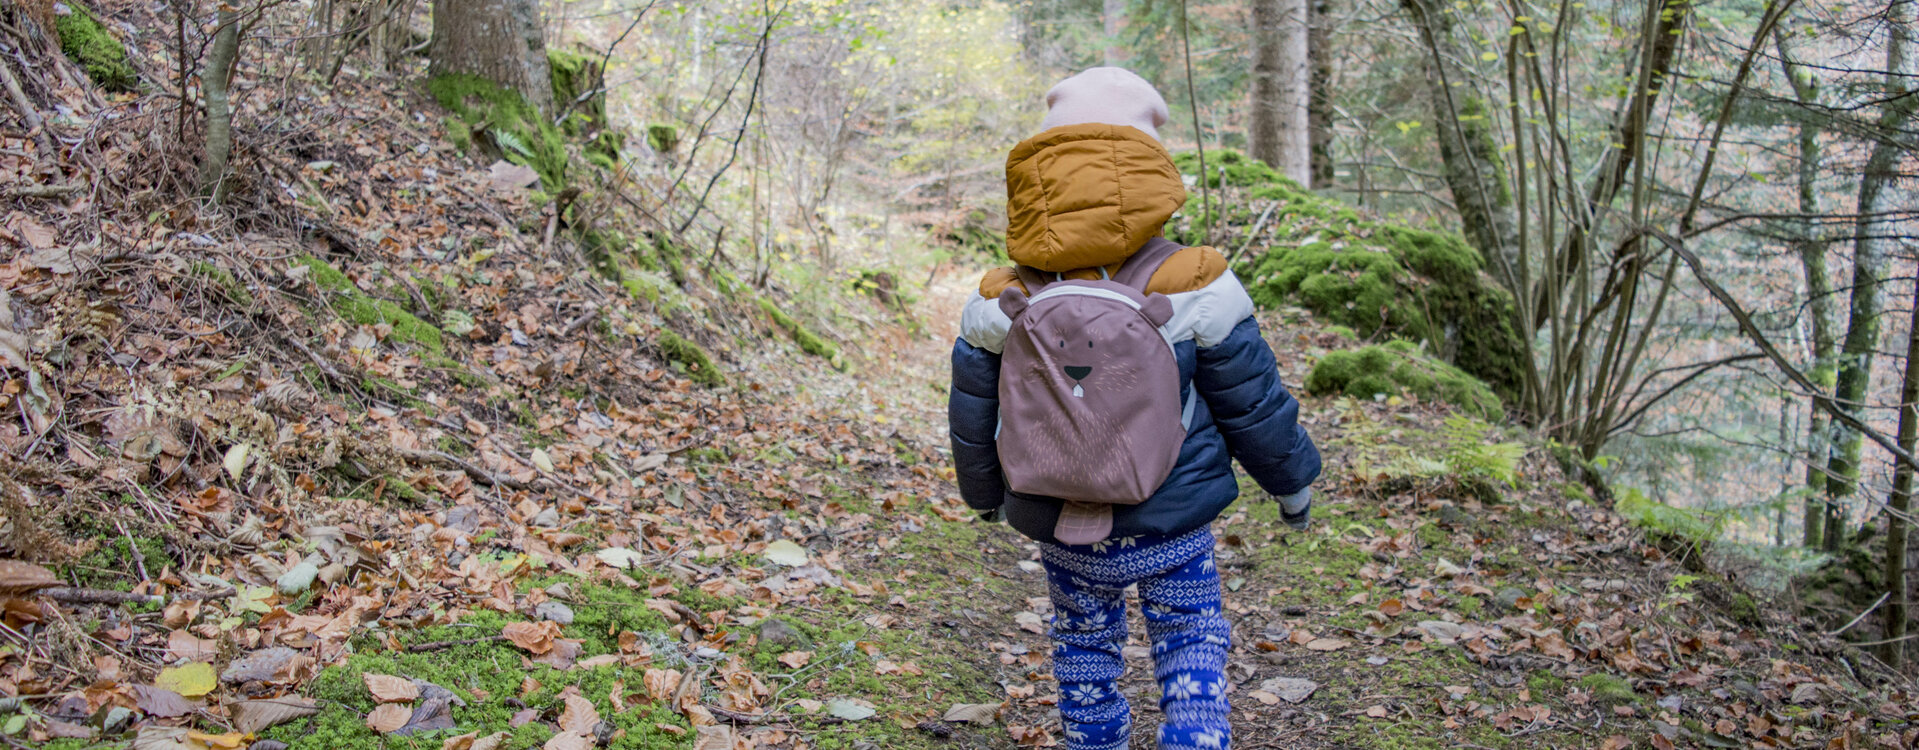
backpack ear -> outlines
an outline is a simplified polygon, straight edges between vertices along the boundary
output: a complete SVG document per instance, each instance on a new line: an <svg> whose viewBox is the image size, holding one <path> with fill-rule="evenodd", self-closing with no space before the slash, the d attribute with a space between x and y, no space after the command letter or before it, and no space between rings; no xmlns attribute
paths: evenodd
<svg viewBox="0 0 1919 750"><path fill-rule="evenodd" d="M1028 303L1028 299L1025 293L1016 286L1009 286L1003 289L998 299L1000 310L1010 319L1016 319L1026 310Z"/></svg>
<svg viewBox="0 0 1919 750"><path fill-rule="evenodd" d="M1164 326L1171 318L1173 314L1173 308L1169 297L1162 294L1154 293L1147 296L1145 302L1141 308L1141 312L1156 326Z"/></svg>

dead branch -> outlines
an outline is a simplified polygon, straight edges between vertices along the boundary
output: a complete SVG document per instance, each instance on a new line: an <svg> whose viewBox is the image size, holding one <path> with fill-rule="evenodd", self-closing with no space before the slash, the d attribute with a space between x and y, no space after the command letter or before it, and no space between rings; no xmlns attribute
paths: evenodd
<svg viewBox="0 0 1919 750"><path fill-rule="evenodd" d="M153 595L98 589L71 587L51 587L34 591L33 595L47 598L58 602L76 604L165 604L170 601L219 599L234 596L237 592L232 588L206 592L183 592L170 595Z"/></svg>

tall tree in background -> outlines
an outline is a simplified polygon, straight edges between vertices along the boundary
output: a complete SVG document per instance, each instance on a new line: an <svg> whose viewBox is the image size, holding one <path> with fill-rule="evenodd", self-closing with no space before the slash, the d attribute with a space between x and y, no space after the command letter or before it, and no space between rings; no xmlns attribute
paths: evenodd
<svg viewBox="0 0 1919 750"><path fill-rule="evenodd" d="M1498 153L1489 107L1464 83L1469 79L1458 61L1463 57L1446 4L1436 0L1401 0L1423 42L1427 83L1445 179L1461 219L1462 233L1486 258L1495 275L1509 290L1521 287L1515 271L1520 244L1515 226L1512 193L1503 177L1505 170Z"/></svg>
<svg viewBox="0 0 1919 750"><path fill-rule="evenodd" d="M1101 18L1103 30L1106 38L1103 64L1107 66L1121 66L1126 59L1125 51L1120 43L1119 36L1126 11L1126 0L1102 0Z"/></svg>
<svg viewBox="0 0 1919 750"><path fill-rule="evenodd" d="M1249 143L1252 155L1304 185L1312 187L1312 132L1309 114L1311 94L1311 67L1309 57L1308 0L1255 0L1253 7L1255 58Z"/></svg>
<svg viewBox="0 0 1919 750"><path fill-rule="evenodd" d="M1880 286L1885 272L1894 204L1892 189L1900 157L1914 147L1909 132L1919 98L1909 94L1907 79L1915 69L1911 53L1913 0L1900 0L1889 5L1883 18L1887 29L1885 97L1873 146L1859 180L1858 212L1853 227L1854 265L1851 293L1851 311L1839 363L1835 400L1839 405L1857 415L1866 398L1880 330L1881 304ZM1827 474L1829 501L1824 526L1823 548L1838 551L1845 541L1845 518L1841 501L1856 490L1863 435L1835 423Z"/></svg>
<svg viewBox="0 0 1919 750"><path fill-rule="evenodd" d="M481 77L517 91L542 112L552 112L553 106L549 65L545 49L539 7L535 0L439 0L433 9L433 37L429 53L431 75L469 74Z"/></svg>
<svg viewBox="0 0 1919 750"><path fill-rule="evenodd" d="M1332 156L1333 134L1334 88L1338 70L1338 57L1331 48L1334 21L1331 0L1310 0L1308 51L1310 62L1310 88L1308 111L1311 187L1327 187L1333 185L1335 174Z"/></svg>
<svg viewBox="0 0 1919 750"><path fill-rule="evenodd" d="M1818 237L1813 218L1821 215L1821 201L1816 182L1823 170L1822 121L1814 112L1820 101L1820 82L1814 71L1794 63L1790 42L1793 35L1782 27L1775 31L1774 39L1782 69L1803 115L1798 122L1796 183L1799 214L1806 218L1794 222L1792 244L1800 260L1806 285L1810 322L1810 377L1825 389L1833 386L1836 344L1832 292L1826 264L1827 243ZM1802 543L1809 547L1820 546L1826 509L1824 463L1828 450L1827 420L1822 411L1812 407L1808 412L1806 485L1812 493L1805 501L1802 528Z"/></svg>

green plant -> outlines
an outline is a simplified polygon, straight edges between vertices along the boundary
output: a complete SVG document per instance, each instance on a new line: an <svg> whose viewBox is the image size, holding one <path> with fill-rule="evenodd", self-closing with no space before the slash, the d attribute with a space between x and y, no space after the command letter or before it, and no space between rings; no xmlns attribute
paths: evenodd
<svg viewBox="0 0 1919 750"><path fill-rule="evenodd" d="M1511 486L1516 483L1518 466L1528 450L1522 443L1493 441L1494 426L1483 421L1456 414L1447 418L1441 432L1445 445L1442 459L1452 472L1465 476L1489 478Z"/></svg>

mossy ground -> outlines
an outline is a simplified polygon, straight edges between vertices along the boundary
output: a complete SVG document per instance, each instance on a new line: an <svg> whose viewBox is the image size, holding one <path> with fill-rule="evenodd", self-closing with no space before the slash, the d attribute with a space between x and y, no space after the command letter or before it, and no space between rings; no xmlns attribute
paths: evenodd
<svg viewBox="0 0 1919 750"><path fill-rule="evenodd" d="M83 69L96 85L110 92L130 92L138 86L139 80L136 70L128 63L125 46L102 24L86 6L71 2L66 4L70 13L55 16L55 29L62 51Z"/></svg>
<svg viewBox="0 0 1919 750"><path fill-rule="evenodd" d="M1267 226L1267 252L1243 261L1238 269L1256 303L1269 307L1292 303L1311 310L1327 323L1345 326L1367 338L1382 333L1427 345L1510 401L1518 395L1522 360L1529 350L1512 330L1513 302L1483 271L1484 259L1458 235L1375 221L1351 207L1306 191L1264 164L1233 150L1207 152L1209 184L1220 189L1218 217L1192 217L1169 229L1169 237L1191 243L1201 239L1197 228L1209 221L1249 229L1268 202L1276 206ZM1183 173L1197 174L1197 155L1188 151L1174 156Z"/></svg>
<svg viewBox="0 0 1919 750"><path fill-rule="evenodd" d="M1356 398L1371 398L1381 394L1389 396L1410 393L1422 399L1452 404L1465 413L1484 420L1497 420L1503 417L1503 408L1499 399L1485 384L1450 364L1431 357L1411 342L1402 340L1350 350L1329 352L1316 362L1305 384L1308 391L1317 394L1343 394Z"/></svg>
<svg viewBox="0 0 1919 750"><path fill-rule="evenodd" d="M803 352L829 360L836 368L844 368L838 347L813 333L791 316L786 313L770 300L762 298L757 301L761 309L781 328L786 330Z"/></svg>
<svg viewBox="0 0 1919 750"><path fill-rule="evenodd" d="M347 276L325 262L311 256L302 255L294 259L296 263L308 269L311 279L322 289L337 294L331 301L333 310L345 321L358 325L386 324L392 328L388 339L418 345L435 354L444 353L443 333L439 328L421 319L395 302L372 297L359 290Z"/></svg>
<svg viewBox="0 0 1919 750"><path fill-rule="evenodd" d="M669 329L661 328L654 343L669 362L684 370L688 378L708 387L718 387L726 384L725 376L714 363L706 350L690 340Z"/></svg>

